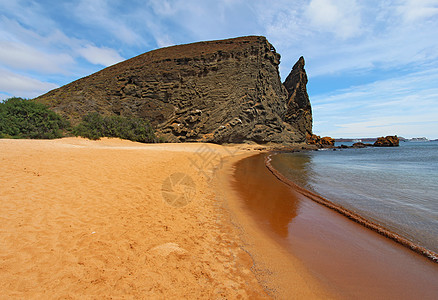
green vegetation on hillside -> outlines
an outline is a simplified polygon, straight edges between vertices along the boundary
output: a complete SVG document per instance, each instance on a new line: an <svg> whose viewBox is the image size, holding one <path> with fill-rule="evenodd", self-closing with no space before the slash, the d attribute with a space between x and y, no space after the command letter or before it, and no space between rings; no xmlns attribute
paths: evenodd
<svg viewBox="0 0 438 300"><path fill-rule="evenodd" d="M113 116L102 116L95 112L84 116L82 122L72 130L74 135L96 140L102 137L116 137L133 141L148 143L158 142L150 123L143 119L129 117Z"/></svg>
<svg viewBox="0 0 438 300"><path fill-rule="evenodd" d="M16 97L11 97L0 104L0 138L20 138L43 139L51 139L63 137L63 130L68 129L70 126L66 120L54 112L48 109L48 107L40 103Z"/></svg>
<svg viewBox="0 0 438 300"><path fill-rule="evenodd" d="M0 138L16 138L49 139L59 138L69 135L79 136L95 140L105 137L113 137L146 143L151 143L158 142L153 129L147 120L132 117L112 116L103 116L95 112L84 116L82 121L77 127L71 127L70 123L61 116L52 111L43 104L17 97L11 97L0 104Z"/></svg>

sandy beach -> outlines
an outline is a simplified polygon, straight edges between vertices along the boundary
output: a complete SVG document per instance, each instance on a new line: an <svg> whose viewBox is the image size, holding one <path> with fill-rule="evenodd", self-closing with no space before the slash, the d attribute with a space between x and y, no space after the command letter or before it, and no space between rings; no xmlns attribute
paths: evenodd
<svg viewBox="0 0 438 300"><path fill-rule="evenodd" d="M251 258L240 247L238 238L232 226L228 223L226 213L218 202L210 182L214 167L218 166L220 158L229 155L228 149L214 145L188 144L147 145L114 139L92 141L76 138L57 140L0 140L0 222L0 298L136 298L243 298L266 295L251 271ZM174 174L182 174L187 177L181 181ZM204 165L207 156L210 161L208 165Z"/></svg>
<svg viewBox="0 0 438 300"><path fill-rule="evenodd" d="M1 298L265 298L270 295L263 289L270 286L259 281L266 269L256 270L251 256L246 249L237 226L233 224L222 192L230 188L214 176L226 157L243 158L258 152L254 147L246 146L242 149L208 144L142 144L114 139L93 141L77 138L67 138L58 140L0 140L0 282ZM317 283L302 285L298 282L293 290L309 295L319 290ZM310 280L304 269L301 275ZM299 268L290 273L301 274ZM227 190L226 195L232 195L233 191Z"/></svg>
<svg viewBox="0 0 438 300"><path fill-rule="evenodd" d="M248 145L222 146L210 144L143 144L115 139L89 140L78 138L66 138L58 140L0 140L0 299L30 299L53 298L78 299L147 299L151 298L266 299L329 299L354 297L423 295L424 300L433 295L437 272L436 265L399 245L294 192L268 171L260 154L261 147Z"/></svg>

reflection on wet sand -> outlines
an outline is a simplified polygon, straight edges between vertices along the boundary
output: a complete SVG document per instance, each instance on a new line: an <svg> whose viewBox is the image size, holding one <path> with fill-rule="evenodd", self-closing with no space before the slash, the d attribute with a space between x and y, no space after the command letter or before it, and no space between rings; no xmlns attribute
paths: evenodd
<svg viewBox="0 0 438 300"><path fill-rule="evenodd" d="M312 162L313 156L308 153L304 152L294 153L294 155L276 155L275 160L271 162L275 169L277 169L280 173L284 174L288 178L294 178L294 181L299 185L305 188L309 188L309 184L310 177L312 173Z"/></svg>
<svg viewBox="0 0 438 300"><path fill-rule="evenodd" d="M260 163L260 156L254 156L240 161L236 165L235 176L240 179L246 178L244 184L239 182L235 187L239 194L245 202L249 211L253 213L254 217L263 224L267 224L273 232L284 238L288 238L288 227L297 213L298 199L291 193L290 189L281 182L277 180L272 180L272 174L268 171L263 163Z"/></svg>
<svg viewBox="0 0 438 300"><path fill-rule="evenodd" d="M435 299L438 294L438 269L436 264L398 244L301 195L280 181L264 166L264 155L258 155L240 161L235 165L234 188L243 201L244 205L263 230L273 237L273 242L279 242L291 254L301 260L311 273L332 292L342 298L368 299L372 298L391 299ZM292 167L297 171L302 171L301 178L306 181L306 170L309 166L309 161Z"/></svg>

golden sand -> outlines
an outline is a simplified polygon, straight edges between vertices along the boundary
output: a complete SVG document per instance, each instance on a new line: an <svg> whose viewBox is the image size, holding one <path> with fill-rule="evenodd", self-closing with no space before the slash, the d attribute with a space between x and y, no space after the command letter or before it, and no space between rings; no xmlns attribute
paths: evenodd
<svg viewBox="0 0 438 300"><path fill-rule="evenodd" d="M260 281L262 277L257 273L238 228L232 221L227 203L235 198L225 179L214 179L217 170L224 166L222 158L250 156L258 151L234 147L225 147L208 144L158 144L148 145L114 139L93 141L77 138L66 138L58 140L0 140L0 282L1 298L198 298L265 298L270 296L264 289L268 286ZM295 289L307 295L313 295L318 286L294 282ZM298 269L288 271L295 274L304 270Z"/></svg>

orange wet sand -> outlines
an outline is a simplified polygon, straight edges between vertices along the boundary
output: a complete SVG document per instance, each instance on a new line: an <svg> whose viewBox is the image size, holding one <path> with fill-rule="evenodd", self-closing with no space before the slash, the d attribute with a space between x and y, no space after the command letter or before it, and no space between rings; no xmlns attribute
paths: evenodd
<svg viewBox="0 0 438 300"><path fill-rule="evenodd" d="M254 263L253 271L269 295L276 299L335 299L339 297L336 292L332 290L317 278L299 258L288 251L288 249L273 236L271 225L279 232L284 232L284 227L290 217L282 211L293 202L285 201L271 201L276 197L285 200L290 196L290 192L281 181L277 180L265 167L263 161L259 161L255 155L245 159L245 156L235 156L227 158L223 168L218 173L217 180L223 189L218 191L218 195L223 199L224 204L231 215L231 221L237 228L245 250L252 256ZM236 174L241 163L246 164L248 160L255 163L250 172ZM248 201L254 201L250 205Z"/></svg>
<svg viewBox="0 0 438 300"><path fill-rule="evenodd" d="M438 264L390 240L303 196L276 178L264 165L264 155L257 155L238 161L233 170L235 178L233 184L241 200L241 209L248 212L249 217L246 227L259 226L271 239L270 244L278 244L296 259L333 294L340 298L351 299L435 299L438 295ZM280 272L269 275L269 280L279 283L277 277L285 276ZM263 255L259 259L268 265L272 263Z"/></svg>

